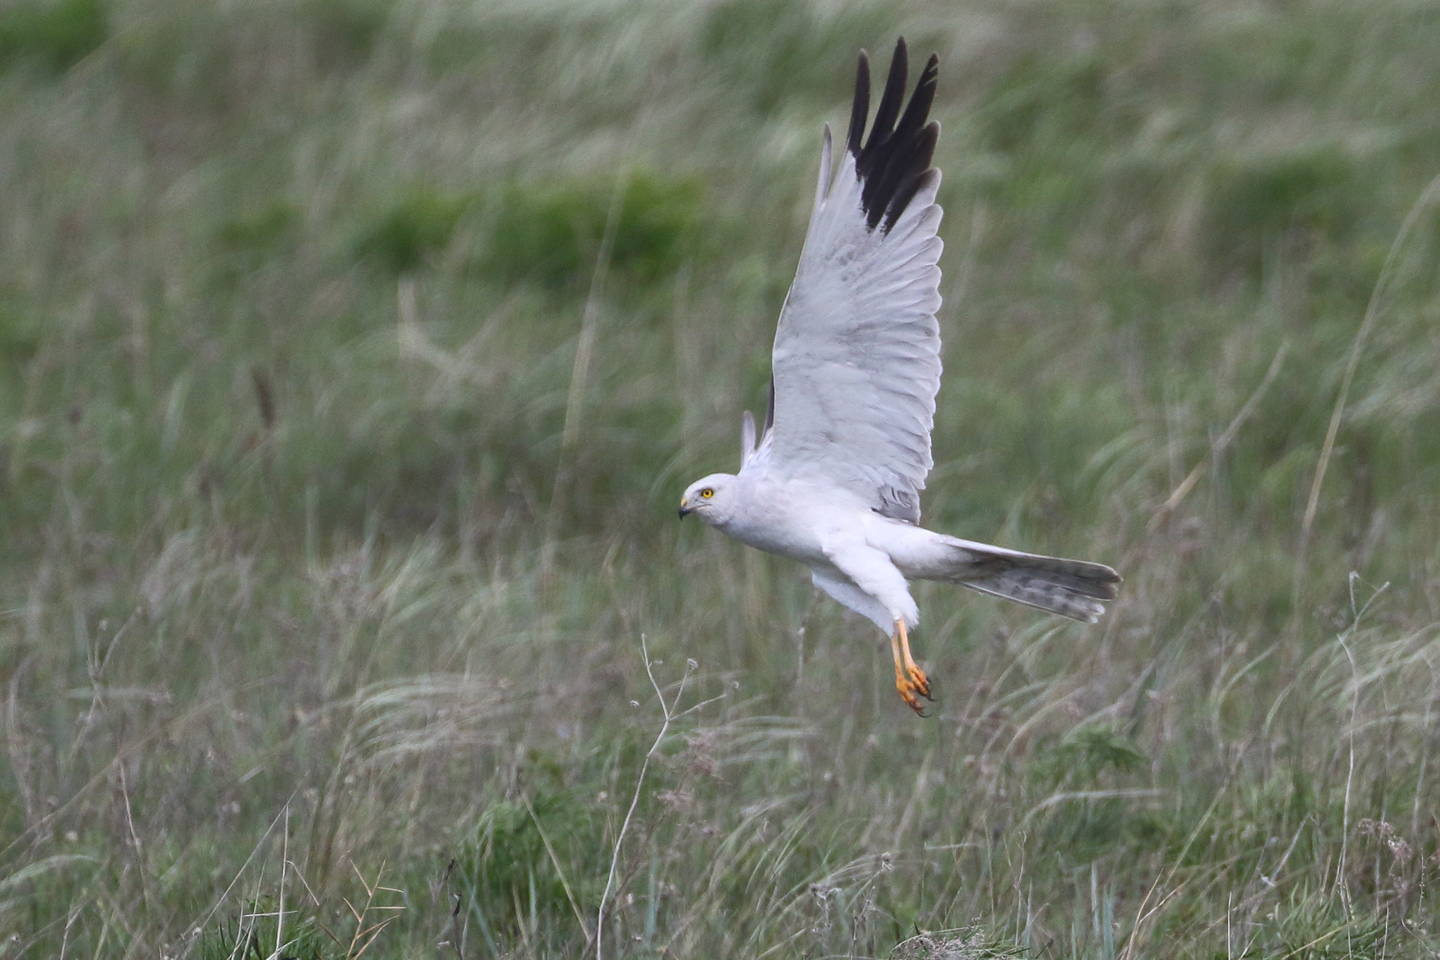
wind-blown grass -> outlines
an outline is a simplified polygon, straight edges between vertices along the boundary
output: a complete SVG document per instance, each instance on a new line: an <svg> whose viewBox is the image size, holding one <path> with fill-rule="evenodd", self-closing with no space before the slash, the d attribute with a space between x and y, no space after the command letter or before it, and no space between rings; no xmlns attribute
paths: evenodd
<svg viewBox="0 0 1440 960"><path fill-rule="evenodd" d="M383 4L357 0L226 5L112 0L0 10L0 712L0 931L6 957L575 957L593 954L600 920L605 957L1433 957L1437 940L1440 512L1440 216L1426 187L1440 170L1440 20L1420 5L1072 4L811 4ZM855 48L885 51L897 33L941 55L946 355L926 522L963 536L1114 563L1127 581L1110 618L1090 629L925 584L917 648L939 689L936 717L921 723L898 703L875 631L815 596L803 572L673 520L674 497L693 476L734 466L740 409L762 403L771 328L799 251L822 121L844 123Z"/></svg>

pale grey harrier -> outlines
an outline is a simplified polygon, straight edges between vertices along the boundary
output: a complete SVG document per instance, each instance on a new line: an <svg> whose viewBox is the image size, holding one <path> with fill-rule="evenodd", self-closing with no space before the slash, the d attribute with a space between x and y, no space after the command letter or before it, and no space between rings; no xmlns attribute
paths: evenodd
<svg viewBox="0 0 1440 960"><path fill-rule="evenodd" d="M931 689L927 677L911 656L907 630L919 622L907 578L949 582L1072 618L1093 623L1116 595L1117 572L1101 564L1028 554L939 534L920 527L919 493L933 464L930 437L941 371L938 323L941 207L935 202L941 174L930 166L940 127L926 120L936 87L938 58L932 55L902 113L907 71L906 45L900 39L868 138L865 134L870 82L867 56L861 52L845 155L833 177L830 132L824 131L818 186L797 274L782 310L773 346L771 399L762 436L747 412L744 419L740 474L713 474L691 484L680 502L680 516L693 513L743 543L808 564L816 587L873 622L890 637L899 694L917 713Z"/></svg>

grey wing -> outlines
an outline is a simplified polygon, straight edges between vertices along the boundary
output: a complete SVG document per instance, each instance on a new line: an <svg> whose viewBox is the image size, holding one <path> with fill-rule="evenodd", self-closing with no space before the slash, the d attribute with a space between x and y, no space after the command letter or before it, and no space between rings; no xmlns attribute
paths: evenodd
<svg viewBox="0 0 1440 960"><path fill-rule="evenodd" d="M798 270L782 311L773 347L773 422L762 440L765 468L785 475L821 480L855 493L882 515L911 522L919 520L919 492L932 465L930 438L941 370L938 323L941 239L936 235L943 212L935 200L941 176L931 165L939 124L926 121L937 78L937 58L931 56L902 115L908 58L903 38L898 44L868 139L864 136L869 97L868 59L862 52L846 150L832 178L830 132L825 132L816 198Z"/></svg>

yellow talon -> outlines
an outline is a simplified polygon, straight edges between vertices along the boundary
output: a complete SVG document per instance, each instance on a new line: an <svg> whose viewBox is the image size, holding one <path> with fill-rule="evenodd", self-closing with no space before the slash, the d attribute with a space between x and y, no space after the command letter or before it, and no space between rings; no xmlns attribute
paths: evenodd
<svg viewBox="0 0 1440 960"><path fill-rule="evenodd" d="M932 700L930 683L926 674L914 661L910 650L906 625L903 619L897 619L895 631L890 637L892 653L896 674L896 688L903 701L920 716L925 716L924 708L920 701L920 697Z"/></svg>

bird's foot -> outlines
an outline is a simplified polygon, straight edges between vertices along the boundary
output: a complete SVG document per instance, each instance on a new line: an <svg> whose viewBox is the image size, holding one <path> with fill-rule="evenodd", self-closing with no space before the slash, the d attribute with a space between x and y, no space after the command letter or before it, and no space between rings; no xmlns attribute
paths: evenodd
<svg viewBox="0 0 1440 960"><path fill-rule="evenodd" d="M908 676L896 673L896 687L902 700L918 715L922 717L926 717L925 707L920 698L932 700L928 678L918 667L914 667L912 675Z"/></svg>
<svg viewBox="0 0 1440 960"><path fill-rule="evenodd" d="M894 660L897 690L906 704L920 716L926 716L923 705L919 702L921 697L933 701L930 682L927 675L914 661L910 650L906 625L904 619L896 619L894 632L891 636L892 655Z"/></svg>

